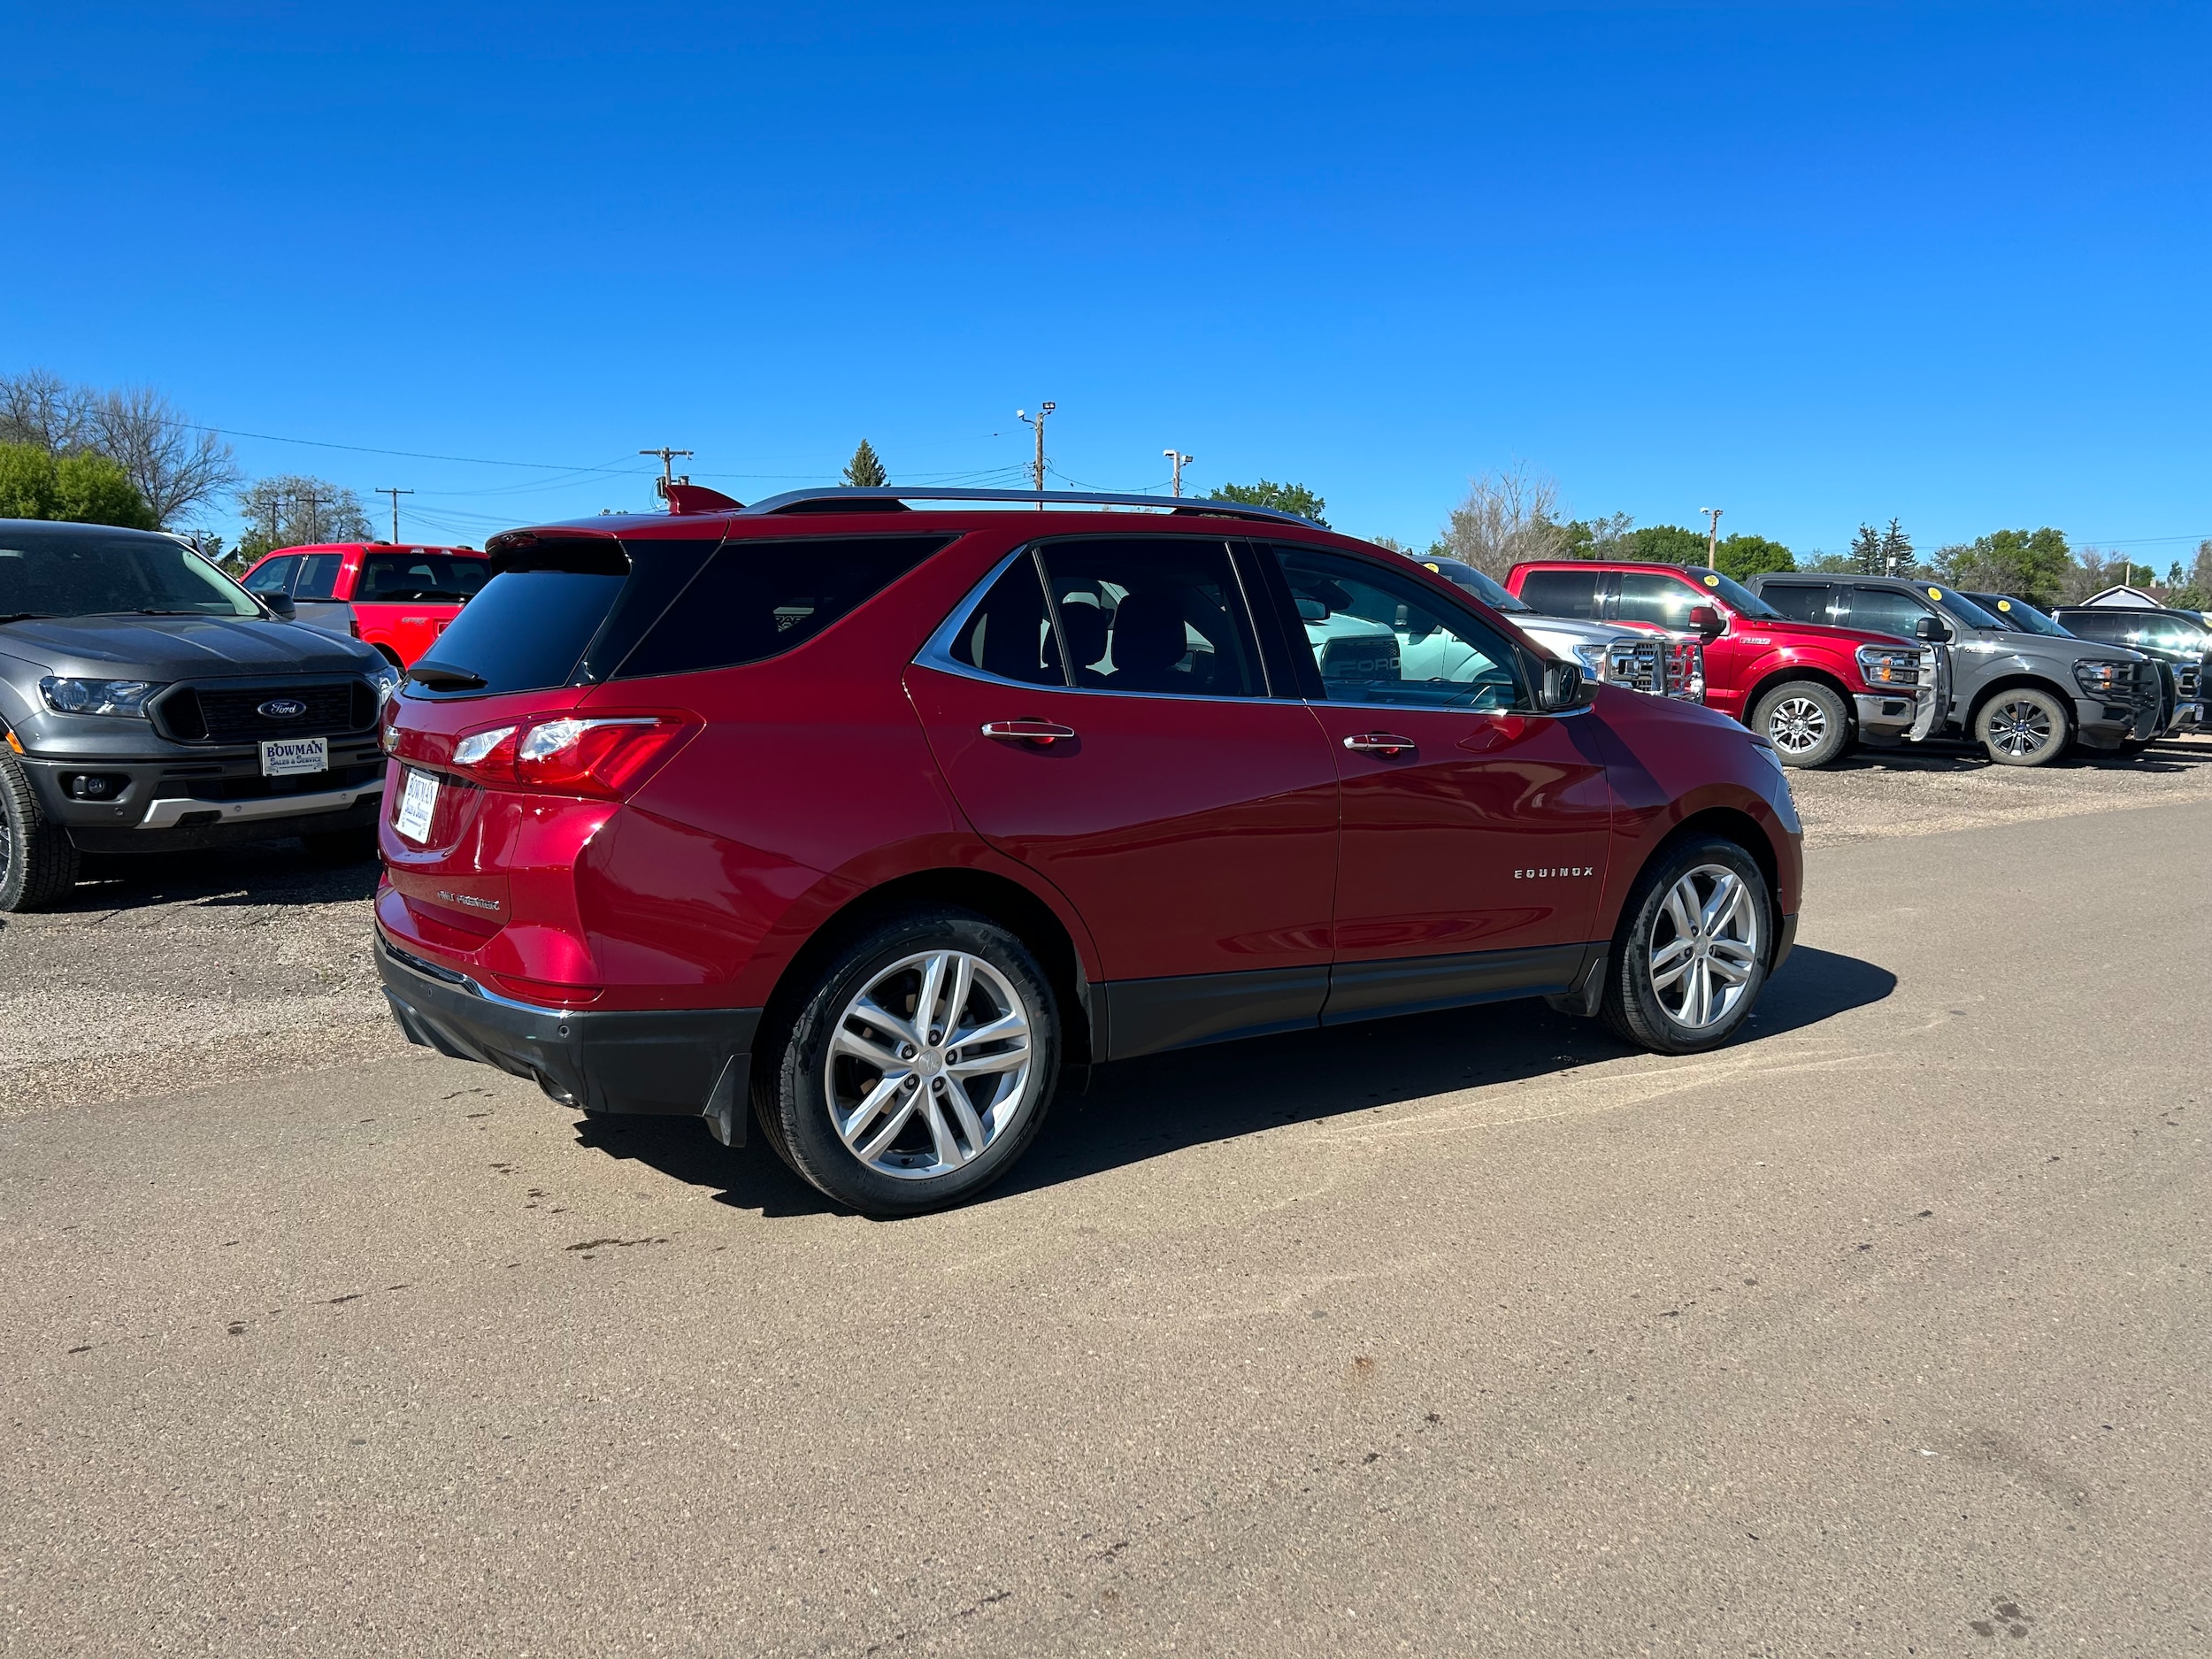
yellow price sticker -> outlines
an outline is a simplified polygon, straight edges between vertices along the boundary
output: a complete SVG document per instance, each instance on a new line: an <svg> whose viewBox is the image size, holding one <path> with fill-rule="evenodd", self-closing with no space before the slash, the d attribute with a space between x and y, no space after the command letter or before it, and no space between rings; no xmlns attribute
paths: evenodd
<svg viewBox="0 0 2212 1659"><path fill-rule="evenodd" d="M1706 585L1710 588L1717 588L1720 578L1717 574L1707 574L1703 580Z"/></svg>
<svg viewBox="0 0 2212 1659"><path fill-rule="evenodd" d="M1938 588L1931 587L1926 589L1929 597L1932 600L1940 601L1942 597L1941 590Z"/></svg>
<svg viewBox="0 0 2212 1659"><path fill-rule="evenodd" d="M2008 612L2011 608L2010 602L2005 599L2000 599L1997 607L2000 611Z"/></svg>

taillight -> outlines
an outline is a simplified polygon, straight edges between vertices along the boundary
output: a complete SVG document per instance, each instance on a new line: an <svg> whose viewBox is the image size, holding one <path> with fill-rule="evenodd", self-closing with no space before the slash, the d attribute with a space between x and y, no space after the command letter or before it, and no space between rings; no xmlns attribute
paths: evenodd
<svg viewBox="0 0 2212 1659"><path fill-rule="evenodd" d="M683 719L660 715L572 716L488 728L461 736L450 757L455 770L485 779L570 794L618 798L674 746L689 727Z"/></svg>

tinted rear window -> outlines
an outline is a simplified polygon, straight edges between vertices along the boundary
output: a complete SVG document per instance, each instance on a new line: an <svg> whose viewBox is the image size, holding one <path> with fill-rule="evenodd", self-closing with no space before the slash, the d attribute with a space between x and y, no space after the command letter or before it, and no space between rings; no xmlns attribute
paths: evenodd
<svg viewBox="0 0 2212 1659"><path fill-rule="evenodd" d="M624 660L614 677L630 679L734 666L776 656L810 640L949 542L945 535L768 541L749 538L727 541Z"/></svg>
<svg viewBox="0 0 2212 1659"><path fill-rule="evenodd" d="M1601 572L1556 570L1528 572L1520 588L1520 596L1536 613L1592 619L1596 616L1596 593Z"/></svg>
<svg viewBox="0 0 2212 1659"><path fill-rule="evenodd" d="M417 666L450 669L481 678L483 685L466 688L465 695L542 689L568 684L589 641L601 626L629 580L626 576L532 570L498 574L440 636L433 653Z"/></svg>
<svg viewBox="0 0 2212 1659"><path fill-rule="evenodd" d="M484 586L491 571L488 560L440 553L414 551L369 554L364 557L354 592L356 601L375 603L464 603Z"/></svg>

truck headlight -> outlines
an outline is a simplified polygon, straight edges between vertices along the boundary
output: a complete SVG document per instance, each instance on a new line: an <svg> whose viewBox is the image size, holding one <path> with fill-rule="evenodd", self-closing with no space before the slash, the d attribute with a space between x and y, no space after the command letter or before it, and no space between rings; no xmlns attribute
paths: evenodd
<svg viewBox="0 0 2212 1659"><path fill-rule="evenodd" d="M2073 666L2074 678L2085 694L2092 697L2121 696L2131 689L2135 682L2134 664L2129 662L2104 659L2078 660Z"/></svg>
<svg viewBox="0 0 2212 1659"><path fill-rule="evenodd" d="M48 676L39 681L42 696L50 709L61 713L146 718L145 703L153 695L165 688L165 682L96 680Z"/></svg>
<svg viewBox="0 0 2212 1659"><path fill-rule="evenodd" d="M1586 678L1594 682L1606 682L1610 680L1609 649L1606 645L1595 643L1577 643L1572 648L1573 654L1581 664Z"/></svg>
<svg viewBox="0 0 2212 1659"><path fill-rule="evenodd" d="M1863 678L1870 686L1891 689L1917 688L1920 678L1921 651L1913 648L1893 648L1870 645L1859 648L1855 656Z"/></svg>

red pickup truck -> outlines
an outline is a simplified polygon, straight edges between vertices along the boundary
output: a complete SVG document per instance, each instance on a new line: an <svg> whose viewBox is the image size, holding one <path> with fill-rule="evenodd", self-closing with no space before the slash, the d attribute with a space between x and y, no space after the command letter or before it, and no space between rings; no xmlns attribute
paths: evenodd
<svg viewBox="0 0 2212 1659"><path fill-rule="evenodd" d="M399 667L409 667L427 650L467 602L490 578L488 556L473 548L375 543L347 543L288 547L273 550L255 564L242 580L247 591L262 595L287 595L293 600L298 622L364 640Z"/></svg>
<svg viewBox="0 0 2212 1659"><path fill-rule="evenodd" d="M1786 764L1815 767L1839 758L1857 739L1881 744L1922 740L1939 727L1948 692L1948 659L1940 644L1791 619L1724 574L1707 568L1602 561L1540 561L1517 565L1504 585L1538 612L1601 622L1642 623L1699 634L1705 639L1706 703L1766 737Z"/></svg>

